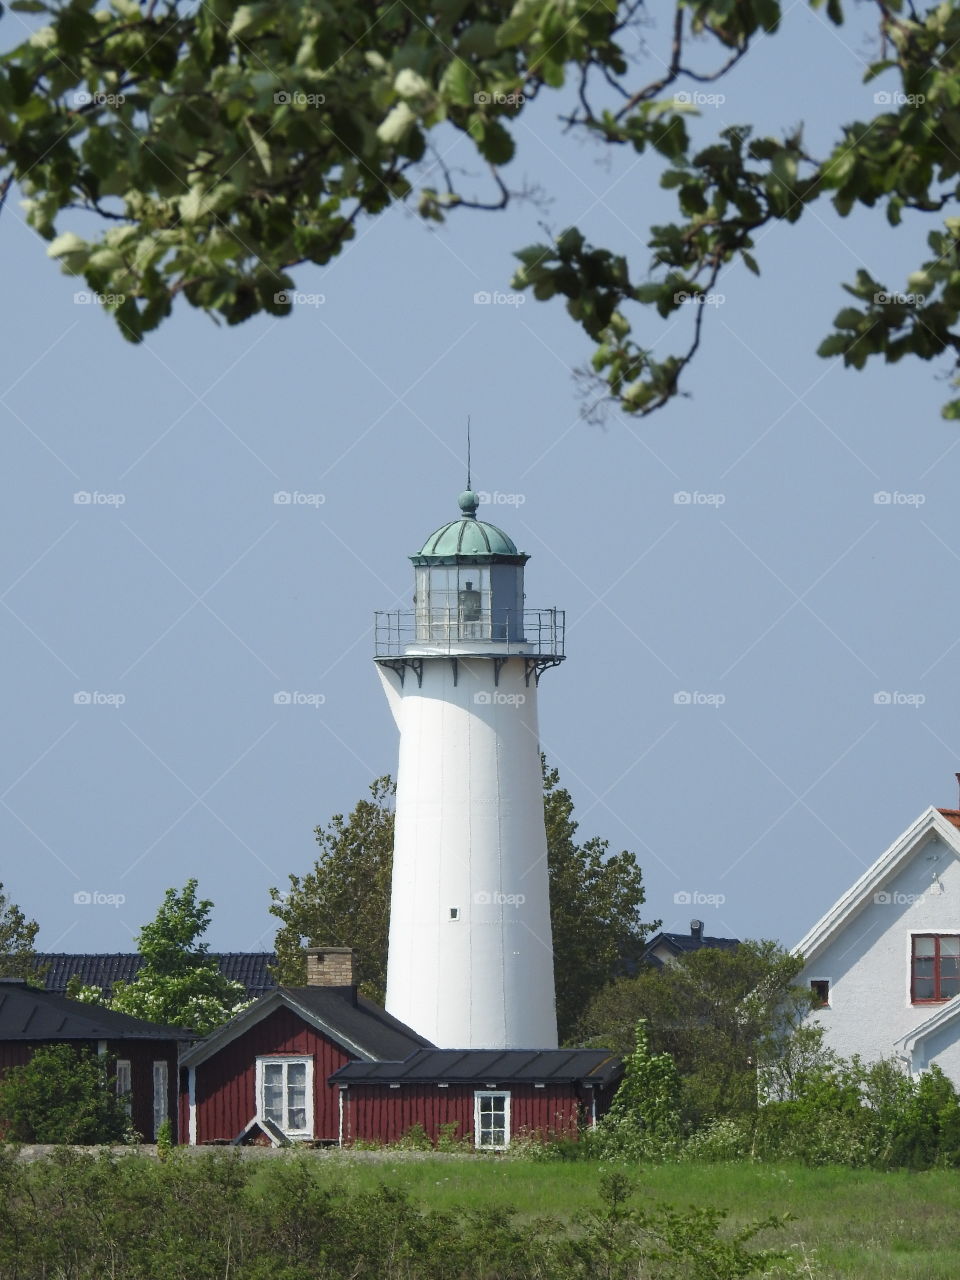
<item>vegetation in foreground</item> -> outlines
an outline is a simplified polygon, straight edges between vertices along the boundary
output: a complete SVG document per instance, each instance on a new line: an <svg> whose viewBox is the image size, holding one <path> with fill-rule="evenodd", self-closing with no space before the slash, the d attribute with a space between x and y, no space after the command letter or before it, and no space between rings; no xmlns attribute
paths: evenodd
<svg viewBox="0 0 960 1280"><path fill-rule="evenodd" d="M19 1162L8 1148L0 1154L0 1276L5 1280L99 1280L106 1275L136 1280L385 1280L395 1277L422 1280L585 1280L648 1277L652 1280L733 1280L737 1277L803 1275L798 1263L785 1248L756 1247L755 1236L783 1225L778 1215L729 1229L723 1211L705 1207L679 1209L657 1202L637 1203L629 1175L614 1169L599 1177L595 1203L564 1220L554 1215L524 1221L505 1203L480 1208L468 1200L442 1208L417 1203L399 1186L349 1190L329 1178L330 1166L296 1153L263 1169L225 1153L196 1158L172 1151L159 1163L132 1156L84 1155L64 1149L35 1164Z"/></svg>

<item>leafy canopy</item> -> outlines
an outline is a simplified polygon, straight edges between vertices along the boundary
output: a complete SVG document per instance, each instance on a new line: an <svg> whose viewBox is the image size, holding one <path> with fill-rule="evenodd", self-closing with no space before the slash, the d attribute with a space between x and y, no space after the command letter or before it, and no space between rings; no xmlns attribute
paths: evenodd
<svg viewBox="0 0 960 1280"><path fill-rule="evenodd" d="M834 147L817 157L804 144L801 128L776 137L757 122L724 130L705 147L692 141L685 120L698 112L694 87L719 82L759 41L778 32L779 0L680 0L658 30L635 39L644 9L639 0L383 0L358 6L353 0L214 0L194 7L185 0L13 0L12 7L47 22L0 60L0 203L15 179L27 197L27 217L68 272L83 276L133 342L167 318L177 297L234 325L257 313L288 314L294 267L329 263L355 235L357 226L397 202L415 201L422 217L439 221L457 209L500 209L519 194L503 176L517 149L516 122L547 89L576 88L575 106L559 122L605 146L654 155L663 187L676 193L675 219L648 229L649 258L634 271L616 250L590 244L576 226L520 252L514 284L542 300L557 296L594 345L591 375L595 389L633 414L648 414L680 392L682 374L699 347L707 306L688 307L690 337L684 349L660 357L653 352L690 299L705 299L733 266L758 272L758 232L775 222L795 223L822 196L844 217L855 207L882 208L891 226L928 227L928 254L905 282L887 282L862 269L845 287L855 302L839 311L819 353L860 369L871 357L957 360L960 350L960 90L960 3L948 0L922 11L899 0L874 0L878 57L865 72L867 82L889 71L901 87L876 94L873 117L837 124ZM442 158L446 128L465 135L490 173L487 196L464 194ZM655 78L645 82L629 49L660 38ZM88 239L78 234L74 211L92 212L100 227ZM825 0L828 21L843 23L842 0ZM960 398L944 407L946 417L960 417Z"/></svg>
<svg viewBox="0 0 960 1280"><path fill-rule="evenodd" d="M34 946L39 927L36 921L28 920L17 904L11 902L3 891L3 886L0 882L0 976L26 978L32 980L37 978Z"/></svg>
<svg viewBox="0 0 960 1280"><path fill-rule="evenodd" d="M107 1004L115 1010L158 1023L187 1028L203 1036L249 1004L243 984L226 978L208 952L207 944L198 940L208 927L213 904L210 900L196 900L197 879L189 879L182 891L169 888L154 920L142 927L137 940L144 962L134 982L116 982L111 998L105 1001L99 988L85 987L72 980L68 987L68 996Z"/></svg>

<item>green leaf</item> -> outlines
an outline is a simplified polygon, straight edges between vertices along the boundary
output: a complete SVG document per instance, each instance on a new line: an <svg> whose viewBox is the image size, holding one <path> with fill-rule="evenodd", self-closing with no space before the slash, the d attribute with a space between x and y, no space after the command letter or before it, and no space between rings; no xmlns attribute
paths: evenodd
<svg viewBox="0 0 960 1280"><path fill-rule="evenodd" d="M741 250L741 257L744 263L753 274L760 276L760 271L759 267L753 256L745 250Z"/></svg>

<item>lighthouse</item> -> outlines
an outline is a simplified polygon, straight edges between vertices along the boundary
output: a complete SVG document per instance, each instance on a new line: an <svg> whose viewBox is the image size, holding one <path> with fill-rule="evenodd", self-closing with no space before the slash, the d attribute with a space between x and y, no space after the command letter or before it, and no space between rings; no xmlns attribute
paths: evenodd
<svg viewBox="0 0 960 1280"><path fill-rule="evenodd" d="M543 1049L557 1047L548 872L537 709L537 688L543 671L563 661L564 615L555 608L525 608L524 568L528 558L502 530L477 518L479 496L469 488L458 498L459 517L437 529L411 559L415 574L414 609L376 614L376 664L400 735L386 1001L387 1011L442 1048Z"/></svg>

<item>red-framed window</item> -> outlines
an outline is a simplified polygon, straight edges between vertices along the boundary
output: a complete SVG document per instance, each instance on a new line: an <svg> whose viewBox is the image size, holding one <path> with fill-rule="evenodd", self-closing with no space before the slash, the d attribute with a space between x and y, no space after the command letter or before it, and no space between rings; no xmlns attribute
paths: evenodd
<svg viewBox="0 0 960 1280"><path fill-rule="evenodd" d="M911 997L914 1003L942 1002L960 994L960 935L916 934L912 940Z"/></svg>

